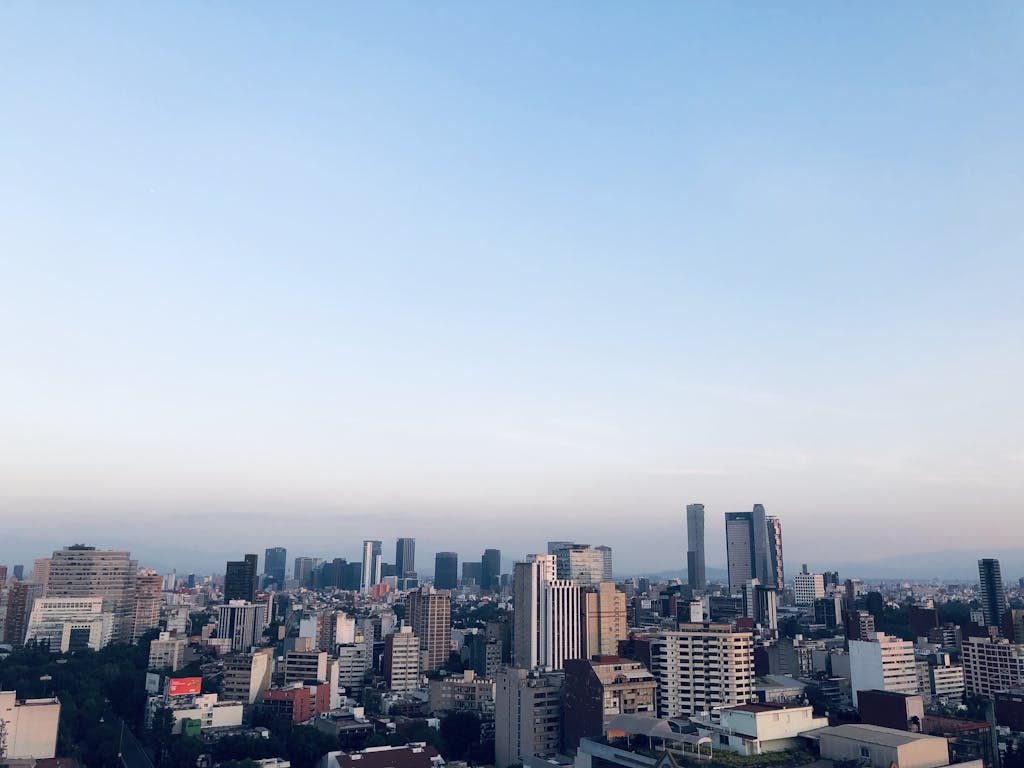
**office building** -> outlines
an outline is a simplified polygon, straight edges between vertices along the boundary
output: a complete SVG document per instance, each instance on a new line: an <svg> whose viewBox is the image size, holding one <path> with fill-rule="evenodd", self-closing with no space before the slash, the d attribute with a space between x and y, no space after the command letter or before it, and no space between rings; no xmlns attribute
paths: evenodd
<svg viewBox="0 0 1024 768"><path fill-rule="evenodd" d="M435 556L435 563L434 586L438 589L455 590L458 585L458 555L454 552L438 552Z"/></svg>
<svg viewBox="0 0 1024 768"><path fill-rule="evenodd" d="M339 684L345 688L349 696L358 699L363 689L366 674L372 667L373 661L372 642L368 642L362 634L355 636L352 642L338 645L336 651L339 667Z"/></svg>
<svg viewBox="0 0 1024 768"><path fill-rule="evenodd" d="M918 682L913 643L877 631L872 638L864 640L850 640L849 645L849 653L851 688L853 702L856 707L858 700L858 690L877 690L908 694L918 694Z"/></svg>
<svg viewBox="0 0 1024 768"><path fill-rule="evenodd" d="M843 618L843 601L841 597L823 597L814 600L814 623L824 626L827 629L833 629L838 627Z"/></svg>
<svg viewBox="0 0 1024 768"><path fill-rule="evenodd" d="M481 585L482 577L482 562L478 561L463 561L462 566L461 582L464 586L468 586L472 584L478 587Z"/></svg>
<svg viewBox="0 0 1024 768"><path fill-rule="evenodd" d="M303 586L311 586L312 584L314 559L310 557L296 557L294 561L293 578Z"/></svg>
<svg viewBox="0 0 1024 768"><path fill-rule="evenodd" d="M482 716L492 717L494 712L495 682L493 678L479 678L473 670L467 670L460 674L429 681L430 710L439 715L455 711L472 712Z"/></svg>
<svg viewBox="0 0 1024 768"><path fill-rule="evenodd" d="M660 632L644 640L648 649L651 671L658 683L658 717L665 718L689 716L706 712L717 707L746 703L754 699L753 637L751 633L734 631L730 624L681 624L679 631Z"/></svg>
<svg viewBox="0 0 1024 768"><path fill-rule="evenodd" d="M268 584L272 584L278 591L284 587L286 576L287 552L286 548L282 547L273 547L265 550L264 570L267 577Z"/></svg>
<svg viewBox="0 0 1024 768"><path fill-rule="evenodd" d="M114 623L112 642L128 643L132 641L135 613L137 564L126 551L104 551L82 545L75 545L54 552L50 560L45 596L68 598L100 597L104 599L104 610L114 615Z"/></svg>
<svg viewBox="0 0 1024 768"><path fill-rule="evenodd" d="M415 575L416 571L415 562L415 538L409 538L399 538L396 540L395 573L401 586L403 580Z"/></svg>
<svg viewBox="0 0 1024 768"><path fill-rule="evenodd" d="M57 653L88 648L98 651L112 641L114 617L112 613L103 611L104 598L38 598L33 602L24 642L32 641L49 646L50 652ZM68 637L68 646L63 648L65 632Z"/></svg>
<svg viewBox="0 0 1024 768"><path fill-rule="evenodd" d="M1000 564L997 559L987 558L978 560L980 591L980 596L985 626L1001 626L1002 618L1008 609L1001 573Z"/></svg>
<svg viewBox="0 0 1024 768"><path fill-rule="evenodd" d="M326 681L328 674L328 656L326 651L317 650L306 637L305 642L297 643L295 648L289 650L285 653L282 671L284 686L311 681Z"/></svg>
<svg viewBox="0 0 1024 768"><path fill-rule="evenodd" d="M258 558L256 554L245 554L243 561L227 561L224 584L224 601L228 603L238 600L249 602L254 602L257 585Z"/></svg>
<svg viewBox="0 0 1024 768"><path fill-rule="evenodd" d="M580 589L574 582L555 578L556 558L550 555L532 555L524 562L516 563L514 573L514 662L516 666L528 668L561 669L565 659L579 657L581 650Z"/></svg>
<svg viewBox="0 0 1024 768"><path fill-rule="evenodd" d="M558 550L573 546L575 542L569 541L547 541L547 555L556 555Z"/></svg>
<svg viewBox="0 0 1024 768"><path fill-rule="evenodd" d="M742 593L744 616L753 620L755 624L766 630L774 630L778 629L777 608L777 589L773 586L764 586L756 579L752 579L744 585Z"/></svg>
<svg viewBox="0 0 1024 768"><path fill-rule="evenodd" d="M552 755L559 752L561 743L563 674L532 671L521 668L504 667L497 673L495 691L495 768L508 768L513 765L526 763L530 758L540 755Z"/></svg>
<svg viewBox="0 0 1024 768"><path fill-rule="evenodd" d="M603 561L603 567L602 582L614 582L613 571L612 548L606 545L598 545L595 549L602 553Z"/></svg>
<svg viewBox="0 0 1024 768"><path fill-rule="evenodd" d="M362 563L360 589L364 594L370 593L372 586L379 583L381 579L382 551L382 542L375 540L364 540L362 551Z"/></svg>
<svg viewBox="0 0 1024 768"><path fill-rule="evenodd" d="M739 594L743 584L753 578L757 578L762 584L778 584L778 576L775 572L774 558L769 549L769 531L767 519L763 505L755 504L752 512L731 512L725 514L726 529L727 559L729 586L732 593Z"/></svg>
<svg viewBox="0 0 1024 768"><path fill-rule="evenodd" d="M605 656L615 656L618 651L618 643L628 638L628 624L625 595L612 582L603 582L595 587L589 588L582 593L581 600L583 615L581 625L581 658L590 658L596 655Z"/></svg>
<svg viewBox="0 0 1024 768"><path fill-rule="evenodd" d="M556 578L565 581L571 581L582 587L599 584L604 580L605 562L604 552L586 544L573 544L559 548L555 553L556 561Z"/></svg>
<svg viewBox="0 0 1024 768"><path fill-rule="evenodd" d="M824 578L822 574L809 573L805 563L800 573L796 574L794 581L794 604L798 606L812 606L815 600L825 596Z"/></svg>
<svg viewBox="0 0 1024 768"><path fill-rule="evenodd" d="M568 660L565 664L564 703L564 747L574 751L582 739L606 736L609 722L616 716L625 714L656 718L657 683L654 677L641 663L622 659L613 655L587 659Z"/></svg>
<svg viewBox="0 0 1024 768"><path fill-rule="evenodd" d="M449 593L439 592L427 585L409 593L406 599L406 621L419 641L421 653L420 671L427 672L439 670L448 664L451 648L451 606Z"/></svg>
<svg viewBox="0 0 1024 768"><path fill-rule="evenodd" d="M414 690L420 686L420 642L409 626L403 626L398 631L387 635L384 639L384 652L382 660L382 672L390 689L394 691Z"/></svg>
<svg viewBox="0 0 1024 768"><path fill-rule="evenodd" d="M875 625L874 616L867 611L861 610L848 610L844 612L844 633L847 640L869 640L873 635L875 631Z"/></svg>
<svg viewBox="0 0 1024 768"><path fill-rule="evenodd" d="M689 504L686 508L687 550L687 575L689 587L694 590L703 590L707 587L705 561L705 536L704 532L705 514L704 504Z"/></svg>
<svg viewBox="0 0 1024 768"><path fill-rule="evenodd" d="M996 639L988 637L969 637L962 640L962 651L966 693L991 697L997 691L1024 687L1024 646L1012 643L1005 639Z"/></svg>
<svg viewBox="0 0 1024 768"><path fill-rule="evenodd" d="M481 576L480 583L481 589L485 592L498 591L501 572L501 554L499 549L486 549L483 554L481 562Z"/></svg>
<svg viewBox="0 0 1024 768"><path fill-rule="evenodd" d="M218 607L217 637L231 639L231 650L238 652L248 652L252 648L260 644L266 621L267 604L261 603L253 603L237 600Z"/></svg>

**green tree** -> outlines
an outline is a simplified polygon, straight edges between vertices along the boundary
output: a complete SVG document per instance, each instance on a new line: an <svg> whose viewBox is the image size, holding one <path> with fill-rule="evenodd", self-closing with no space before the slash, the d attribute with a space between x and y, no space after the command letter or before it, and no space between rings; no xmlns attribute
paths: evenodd
<svg viewBox="0 0 1024 768"><path fill-rule="evenodd" d="M440 733L442 741L442 754L448 760L465 760L472 745L480 743L480 718L472 712L453 712L442 719L440 725Z"/></svg>

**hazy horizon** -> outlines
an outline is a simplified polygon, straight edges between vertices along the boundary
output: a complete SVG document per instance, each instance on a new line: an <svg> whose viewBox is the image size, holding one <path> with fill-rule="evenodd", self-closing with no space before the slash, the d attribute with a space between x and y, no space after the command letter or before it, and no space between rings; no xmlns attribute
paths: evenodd
<svg viewBox="0 0 1024 768"><path fill-rule="evenodd" d="M361 540L413 535L421 552L499 548L510 559L562 538L613 546L617 573L685 567L685 505L706 504L708 565L724 561L723 513L762 504L782 521L787 570L915 553L998 550L1024 536L1024 413L1021 405L1024 261L1024 5L996 2L829 5L453 4L254 6L185 2L167 6L14 3L0 8L0 82L7 106L0 127L0 352L0 563L26 562L77 541L206 561L281 544L296 554L357 557Z"/></svg>

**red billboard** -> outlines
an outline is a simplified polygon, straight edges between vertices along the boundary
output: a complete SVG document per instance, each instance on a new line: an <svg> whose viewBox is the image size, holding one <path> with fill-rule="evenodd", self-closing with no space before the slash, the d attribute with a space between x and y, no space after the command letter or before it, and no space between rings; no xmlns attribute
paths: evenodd
<svg viewBox="0 0 1024 768"><path fill-rule="evenodd" d="M201 693L202 681L202 677L185 678L170 679L168 695L172 696L187 695L196 695Z"/></svg>

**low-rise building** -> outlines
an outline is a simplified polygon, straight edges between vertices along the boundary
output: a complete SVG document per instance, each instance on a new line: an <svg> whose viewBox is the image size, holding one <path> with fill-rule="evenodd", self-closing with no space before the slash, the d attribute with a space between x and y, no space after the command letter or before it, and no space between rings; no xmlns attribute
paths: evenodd
<svg viewBox="0 0 1024 768"><path fill-rule="evenodd" d="M655 718L657 705L657 680L641 663L612 656L598 656L591 659L565 660L564 747L571 750L577 747L581 738L606 735L609 721L617 715L630 714Z"/></svg>
<svg viewBox="0 0 1024 768"><path fill-rule="evenodd" d="M433 680L429 684L430 706L432 711L439 714L454 711L468 711L480 714L493 714L494 710L495 683L493 679L477 677L474 671L468 669L462 675Z"/></svg>
<svg viewBox="0 0 1024 768"><path fill-rule="evenodd" d="M800 746L800 735L807 731L828 726L828 718L814 717L812 706L797 706L758 704L743 704L717 709L708 715L694 716L690 721L696 726L699 737L710 738L714 749L723 749L741 755L759 755L764 753L783 751Z"/></svg>
<svg viewBox="0 0 1024 768"><path fill-rule="evenodd" d="M61 706L56 698L18 700L15 691L0 691L0 718L5 724L4 732L6 751L1 756L10 759L50 758L55 757L57 735Z"/></svg>
<svg viewBox="0 0 1024 768"><path fill-rule="evenodd" d="M151 724L153 716L158 709L165 708L170 709L173 717L172 734L181 734L183 730L187 732L200 731L212 728L238 727L242 724L244 707L241 703L220 701L217 693L176 696L165 695L151 696L147 702L146 721L147 726Z"/></svg>
<svg viewBox="0 0 1024 768"><path fill-rule="evenodd" d="M321 768L444 768L445 764L444 760L435 748L422 742L414 742L401 746L370 747L356 752L347 753L338 751L327 753L320 762Z"/></svg>
<svg viewBox="0 0 1024 768"><path fill-rule="evenodd" d="M847 724L817 730L810 734L818 743L821 757L835 761L855 761L873 768L940 768L949 764L949 756L946 739L876 726ZM981 764L979 760L976 766L970 763L971 768L980 768Z"/></svg>
<svg viewBox="0 0 1024 768"><path fill-rule="evenodd" d="M187 639L183 637L178 637L169 632L161 632L157 639L151 640L148 665L150 669L160 670L169 669L173 672L179 670L183 665L184 652L188 645Z"/></svg>

